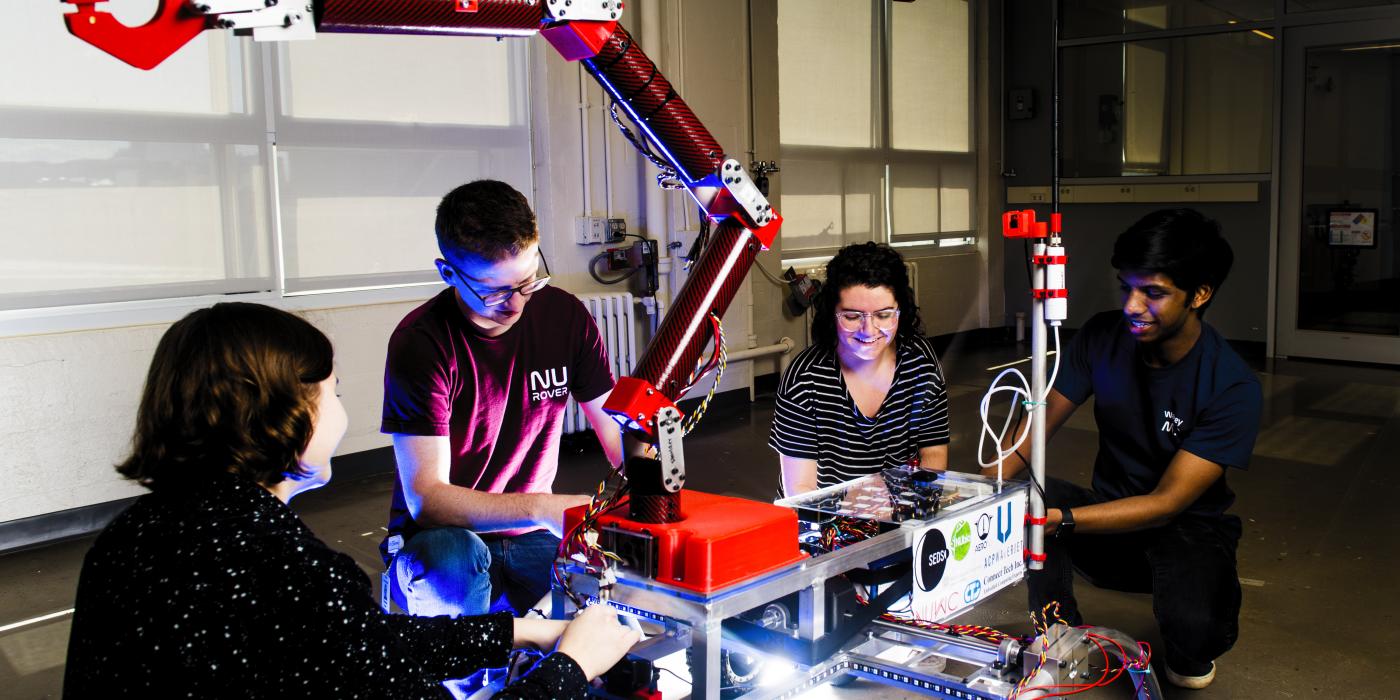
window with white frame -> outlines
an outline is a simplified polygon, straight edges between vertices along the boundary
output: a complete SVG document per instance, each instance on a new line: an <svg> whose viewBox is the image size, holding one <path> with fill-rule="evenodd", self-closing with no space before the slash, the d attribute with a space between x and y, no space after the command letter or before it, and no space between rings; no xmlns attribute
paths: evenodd
<svg viewBox="0 0 1400 700"><path fill-rule="evenodd" d="M66 34L59 3L7 3L0 13L0 64L25 69L0 71L0 290L0 311L246 292L279 295L435 283L433 221L437 201L452 187L479 177L495 177L531 193L527 47L522 43L447 37L320 35L314 41L264 44L207 31L151 72L133 68ZM154 9L154 0L112 0L108 9L129 25L141 25Z"/></svg>
<svg viewBox="0 0 1400 700"><path fill-rule="evenodd" d="M975 244L975 155L973 151L972 17L967 0L920 0L911 3L886 0L778 0L779 103L784 257L790 259L827 256L843 245L870 240L901 246L955 250Z"/></svg>

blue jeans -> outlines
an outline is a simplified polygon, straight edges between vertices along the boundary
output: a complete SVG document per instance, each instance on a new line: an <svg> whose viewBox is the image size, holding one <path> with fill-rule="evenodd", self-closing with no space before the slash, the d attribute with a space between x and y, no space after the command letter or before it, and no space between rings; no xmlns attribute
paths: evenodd
<svg viewBox="0 0 1400 700"><path fill-rule="evenodd" d="M477 534L464 528L447 527L423 530L407 541L391 563L395 602L410 614L421 616L454 616L483 614L508 607L520 614L532 608L549 592L552 566L560 540L544 529L512 537Z"/></svg>
<svg viewBox="0 0 1400 700"><path fill-rule="evenodd" d="M1047 537L1045 569L1027 572L1031 612L1039 612L1049 601L1059 601L1061 616L1072 625L1083 624L1074 593L1072 572L1076 570L1098 588L1153 595L1153 611L1165 643L1164 658L1173 671L1197 676L1209 671L1209 663L1230 649L1237 639L1241 594L1236 563L1236 547L1241 535L1241 522L1234 515L1215 518L1183 514L1161 527L1133 532L1109 534L1076 533L1065 539ZM1107 500L1100 494L1057 479L1047 479L1045 500L1048 508L1085 506Z"/></svg>

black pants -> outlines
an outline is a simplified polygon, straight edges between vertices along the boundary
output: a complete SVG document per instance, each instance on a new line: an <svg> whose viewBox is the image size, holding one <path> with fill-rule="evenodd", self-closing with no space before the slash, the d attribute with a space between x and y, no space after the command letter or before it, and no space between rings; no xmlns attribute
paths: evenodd
<svg viewBox="0 0 1400 700"><path fill-rule="evenodd" d="M1074 625L1084 624L1073 591L1073 570L1077 570L1094 586L1114 590L1152 594L1154 615L1166 645L1165 660L1174 670L1192 675L1208 671L1209 663L1232 647L1237 638L1241 595L1236 564L1236 548L1242 532L1239 518L1230 515L1220 518L1182 515L1163 527L1127 533L1103 534L1076 533L1064 539L1047 537L1045 569L1028 573L1030 608L1036 613L1052 600L1060 603L1061 618ZM1061 480L1049 479L1046 488L1047 508L1086 506L1108 500L1095 492Z"/></svg>

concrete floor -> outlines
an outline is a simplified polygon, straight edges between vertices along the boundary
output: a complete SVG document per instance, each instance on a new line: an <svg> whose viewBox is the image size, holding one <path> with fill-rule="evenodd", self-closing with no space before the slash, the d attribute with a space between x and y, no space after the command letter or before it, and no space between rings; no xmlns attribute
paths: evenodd
<svg viewBox="0 0 1400 700"><path fill-rule="evenodd" d="M1238 558L1244 597L1239 645L1220 660L1217 680L1209 689L1191 692L1165 688L1167 697L1232 698L1308 698L1339 694L1354 698L1394 698L1400 681L1400 654L1394 631L1400 609L1394 595L1397 566L1396 519L1386 499L1400 442L1400 370L1279 360L1261 371L1266 401L1263 424L1250 470L1229 475L1238 500L1234 511L1246 521ZM91 537L0 557L0 696L19 699L59 696L70 616L12 626L16 623L71 609L81 560ZM772 411L772 397L762 397L750 407L711 413L687 445L687 462L693 466L688 487L717 493L769 500L777 483L776 460L765 444ZM394 477L386 475L339 481L297 499L293 504L320 538L350 554L372 575L380 569L377 548ZM956 470L973 470L978 426L977 403L995 373L984 368L1025 356L1025 346L967 350L955 345L942 354L950 383L953 429L951 463ZM1152 643L1159 643L1147 596L1098 591L1081 582L1078 590L1086 620ZM1081 409L1050 446L1050 474L1086 483L1096 444L1091 410ZM988 600L963 620L1025 634L1024 587L1016 586ZM597 453L564 457L556 490L590 491L604 473ZM865 681L823 694L827 697L914 697ZM1098 691L1094 697L1130 697L1128 688Z"/></svg>

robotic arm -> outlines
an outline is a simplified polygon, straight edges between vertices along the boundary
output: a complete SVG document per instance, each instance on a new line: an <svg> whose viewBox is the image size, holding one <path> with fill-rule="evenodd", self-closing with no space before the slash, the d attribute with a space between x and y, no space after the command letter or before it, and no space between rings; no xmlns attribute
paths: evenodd
<svg viewBox="0 0 1400 700"><path fill-rule="evenodd" d="M721 319L758 254L774 242L782 220L740 162L729 157L630 34L618 24L624 5L618 0L161 0L156 16L146 25L129 28L95 7L105 0L62 0L77 9L64 17L71 34L138 68L151 69L205 29L226 29L261 40L313 38L315 32L508 36L542 35L566 60L579 61L630 118L666 176L685 188L717 229L630 377L621 378L604 408L625 428L660 443L666 492L678 493L685 479L679 444L677 399L687 390L691 373L714 333L712 318Z"/></svg>

